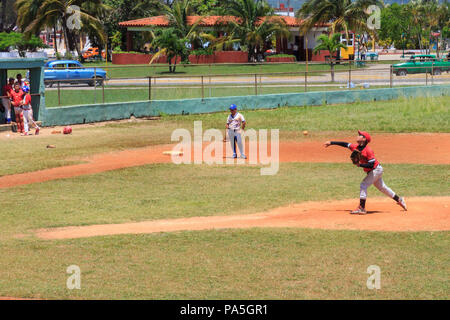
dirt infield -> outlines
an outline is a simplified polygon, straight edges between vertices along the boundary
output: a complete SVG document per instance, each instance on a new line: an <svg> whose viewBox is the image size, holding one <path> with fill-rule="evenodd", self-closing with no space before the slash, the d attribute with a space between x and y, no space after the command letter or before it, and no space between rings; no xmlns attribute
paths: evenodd
<svg viewBox="0 0 450 320"><path fill-rule="evenodd" d="M83 159L86 163L61 167L26 173L0 177L0 189L22 185L97 173L124 168L155 163L171 163L171 157L161 153L172 149L173 145L160 145L150 147L96 155ZM450 164L450 134L378 134L371 145L377 157L381 163L404 163L427 164ZM325 149L322 140L311 140L300 142L280 142L280 162L349 162L349 152L343 148L333 146ZM340 140L352 142L355 137L339 137Z"/></svg>
<svg viewBox="0 0 450 320"><path fill-rule="evenodd" d="M202 230L234 228L238 229L258 227L270 227L311 228L337 230L405 231L437 231L450 230L450 197L417 197L407 199L408 211L404 211L389 198L378 198L370 199L368 206L368 215L352 215L348 213L357 205L355 200L347 200L327 202L307 202L271 210L267 212L245 215L197 217L176 219L159 220L131 223L84 226L37 230L36 234L39 238L48 240L53 239L66 239L125 234L139 234L188 230Z"/></svg>

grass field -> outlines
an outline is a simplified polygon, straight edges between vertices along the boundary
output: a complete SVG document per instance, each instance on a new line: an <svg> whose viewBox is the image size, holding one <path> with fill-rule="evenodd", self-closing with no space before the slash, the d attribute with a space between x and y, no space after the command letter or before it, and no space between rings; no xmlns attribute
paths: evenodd
<svg viewBox="0 0 450 320"><path fill-rule="evenodd" d="M450 244L449 232L391 232L256 228L110 236L68 240L41 240L34 235L34 229L78 225L127 222L186 217L249 214L309 200L318 201L357 198L362 172L357 173L350 163L281 163L279 173L273 176L260 176L259 166L223 166L154 164L4 189L0 189L0 244L0 296L9 296L54 299L449 299L448 251ZM448 97L439 97L327 106L282 108L244 112L249 128L279 128L281 140L303 141L302 130L309 130L311 138L327 139L334 136L353 134L357 127L373 133L450 132ZM223 128L227 112L202 115L163 116L156 120L133 122L114 122L101 126L87 126L77 129L72 136L57 135L12 139L0 138L0 152L7 155L0 166L0 176L76 163L83 157L99 153L169 143L171 132L177 128L193 129L193 121L203 120L203 129ZM384 168L388 185L406 196L449 196L448 184L450 165L392 164L385 163ZM80 266L82 273L82 290L68 290L66 267L74 264ZM367 267L374 264L382 268L382 290L367 290ZM45 149L47 144L55 144L57 149ZM370 195L378 192L371 188Z"/></svg>

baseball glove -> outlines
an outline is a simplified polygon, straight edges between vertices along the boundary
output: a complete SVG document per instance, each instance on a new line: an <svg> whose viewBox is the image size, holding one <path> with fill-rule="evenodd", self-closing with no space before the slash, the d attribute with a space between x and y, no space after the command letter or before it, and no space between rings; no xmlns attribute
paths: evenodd
<svg viewBox="0 0 450 320"><path fill-rule="evenodd" d="M359 150L355 150L351 153L350 158L353 164L355 164L355 165L359 163L361 159L361 152Z"/></svg>

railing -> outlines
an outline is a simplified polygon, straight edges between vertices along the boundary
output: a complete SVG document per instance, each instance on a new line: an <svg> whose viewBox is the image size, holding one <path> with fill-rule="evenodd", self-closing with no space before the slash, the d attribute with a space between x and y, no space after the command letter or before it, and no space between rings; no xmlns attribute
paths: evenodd
<svg viewBox="0 0 450 320"><path fill-rule="evenodd" d="M443 70L437 75L438 68L425 66L401 67L407 71L405 76L393 76L399 69L394 69L391 65L381 64L375 64L370 68L362 68L353 62L334 66L333 73L329 65L319 70L303 70L287 72L271 72L263 69L269 65L274 66L286 65L287 63L243 64L249 66L259 67L258 72L230 73L216 73L212 72L199 74L158 74L149 72L144 77L142 69L147 71L156 66L110 66L108 69L121 68L127 70L141 68L139 76L125 77L121 76L102 79L87 78L72 80L65 79L55 80L45 80L48 87L51 83L53 87L46 90L46 105L50 107L54 106L133 101L196 98L205 99L209 97L253 95L276 93L283 93L363 88L404 86L417 85L450 84L450 74L448 69ZM72 82L83 83L91 83L92 87L70 86ZM304 68L304 63L288 63L291 69L298 67ZM97 69L107 69L106 67L92 67L94 71L94 77L98 76ZM228 67L237 64L223 64ZM157 67L167 69L167 65ZM215 68L208 65L203 68ZM318 64L311 64L311 69Z"/></svg>

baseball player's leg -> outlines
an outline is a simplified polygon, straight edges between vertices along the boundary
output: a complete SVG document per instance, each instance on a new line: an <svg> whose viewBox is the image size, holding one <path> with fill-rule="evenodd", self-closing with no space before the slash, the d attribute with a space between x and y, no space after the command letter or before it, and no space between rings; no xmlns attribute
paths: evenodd
<svg viewBox="0 0 450 320"><path fill-rule="evenodd" d="M29 114L28 110L24 110L23 113L24 128L24 132L27 133L28 133L29 129Z"/></svg>
<svg viewBox="0 0 450 320"><path fill-rule="evenodd" d="M230 130L232 129L228 130L228 134L230 142L231 148L233 151L233 157L236 157L236 149L235 138L235 134L234 130Z"/></svg>
<svg viewBox="0 0 450 320"><path fill-rule="evenodd" d="M7 123L10 123L11 121L11 102L9 98L2 98L2 102L5 109L5 116Z"/></svg>
<svg viewBox="0 0 450 320"><path fill-rule="evenodd" d="M374 183L374 178L373 171L370 171L363 180L360 185L360 204L358 208L351 213L355 214L365 214L366 212L365 207L367 196L367 191L370 186Z"/></svg>
<svg viewBox="0 0 450 320"><path fill-rule="evenodd" d="M235 138L236 136L236 141L238 146L241 157L242 158L246 158L243 146L241 133L239 131L237 134L236 132Z"/></svg>
<svg viewBox="0 0 450 320"><path fill-rule="evenodd" d="M377 172L378 177L374 182L374 186L383 193L394 200L398 204L406 211L407 209L406 203L403 197L401 197L398 195L391 189L385 184L382 178L383 170L383 169L380 164L377 168L378 170L379 168L378 174Z"/></svg>

